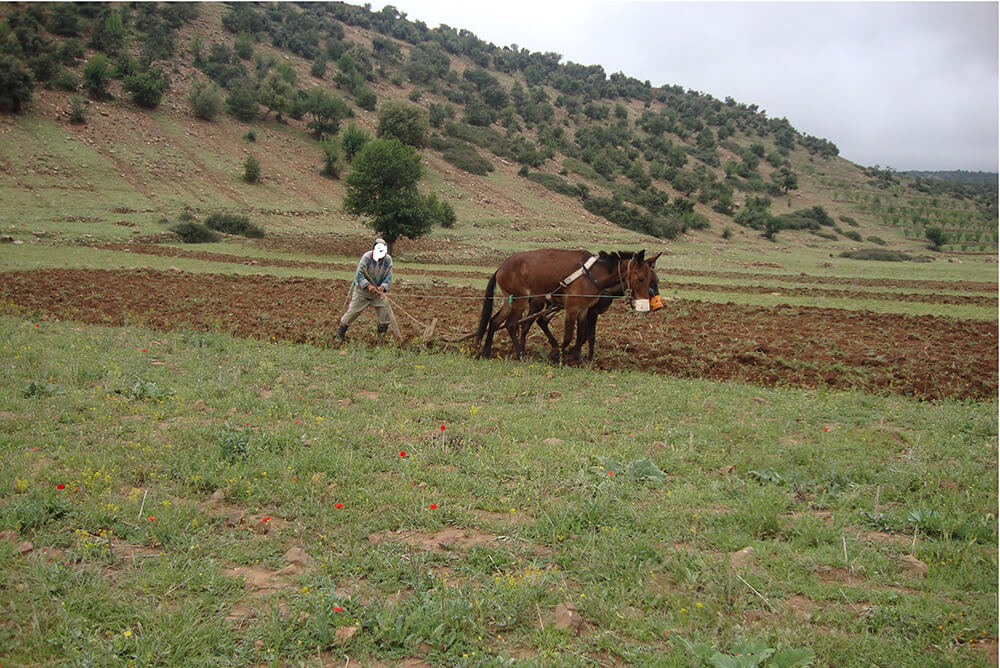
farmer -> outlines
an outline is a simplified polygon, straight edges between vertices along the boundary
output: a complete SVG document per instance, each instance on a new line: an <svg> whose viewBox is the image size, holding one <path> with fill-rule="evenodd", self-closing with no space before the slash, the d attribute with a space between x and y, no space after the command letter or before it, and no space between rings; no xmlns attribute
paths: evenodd
<svg viewBox="0 0 1000 668"><path fill-rule="evenodd" d="M392 278L392 261L386 242L379 238L374 241L373 249L364 253L359 262L354 281L355 286L349 307L340 320L340 325L334 341L343 342L348 326L369 306L373 306L378 317L377 333L380 337L385 334L389 327L391 315L390 308L384 297L389 288Z"/></svg>

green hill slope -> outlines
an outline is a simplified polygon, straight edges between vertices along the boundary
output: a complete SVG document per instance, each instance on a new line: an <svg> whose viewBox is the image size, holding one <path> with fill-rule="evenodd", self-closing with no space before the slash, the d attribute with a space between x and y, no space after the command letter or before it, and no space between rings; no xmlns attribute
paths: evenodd
<svg viewBox="0 0 1000 668"><path fill-rule="evenodd" d="M621 74L606 75L600 66L563 63L558 55L487 44L470 32L410 21L389 7L377 12L341 3L302 5L148 5L4 5L1 37L8 46L3 71L29 73L35 82L21 113L0 115L0 182L3 228L15 239L49 234L68 239L155 238L180 219L220 211L238 211L280 234L363 233L363 223L341 211L343 181L323 176L324 152L314 130L317 116L307 96L320 90L343 101L349 111L329 138L335 144L351 123L374 134L378 110L388 100L405 100L426 110L431 124L429 146L421 152L428 172L420 186L451 203L459 219L452 230L435 229L434 236L502 250L549 244L654 244L679 237L716 244L733 237L754 245L768 231L782 243L807 244L836 251L872 245L912 251L924 248L926 227L940 226L950 238L945 250L994 251L997 238L996 189L926 188L927 181L855 165L839 157L834 142L801 134L785 119L772 119L755 106L671 86L656 88ZM193 90L215 86L223 108L211 121L196 117ZM164 74L169 84L155 104L137 104L148 72ZM95 93L86 72L102 53L108 57L106 94ZM252 154L261 164L262 182L250 186L242 181L244 161ZM350 168L341 156L341 174Z"/></svg>

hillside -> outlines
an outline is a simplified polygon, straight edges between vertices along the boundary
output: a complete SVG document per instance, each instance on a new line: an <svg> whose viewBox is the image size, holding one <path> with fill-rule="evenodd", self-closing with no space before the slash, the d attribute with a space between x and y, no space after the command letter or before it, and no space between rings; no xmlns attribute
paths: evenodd
<svg viewBox="0 0 1000 668"><path fill-rule="evenodd" d="M0 115L0 185L4 234L23 241L49 236L70 241L164 238L170 224L220 211L242 212L273 234L364 234L364 222L342 212L343 181L322 176L324 157L308 95L318 89L345 103L346 118L334 113L325 134L336 144L351 124L374 134L378 110L389 100L403 100L426 109L431 126L421 190L450 202L458 216L455 226L431 234L469 248L506 250L544 245L659 244L681 238L694 242L764 244L763 232L779 243L841 251L866 245L925 253L924 229L939 226L949 235L944 250L996 252L996 191L927 187L928 180L857 166L839 157L835 142L798 133L787 119L773 119L753 105L670 86L655 88L619 73L607 76L601 66L563 63L558 55L487 44L468 31L413 22L389 7L377 12L345 4L52 5L4 4L5 71L29 72L36 83L20 113ZM192 92L216 89L226 108L207 120L196 117ZM95 93L87 69L106 54L107 93ZM262 182L250 186L242 181L244 162L251 154L261 162ZM155 102L140 98L156 81L169 83ZM341 154L340 175L350 168Z"/></svg>

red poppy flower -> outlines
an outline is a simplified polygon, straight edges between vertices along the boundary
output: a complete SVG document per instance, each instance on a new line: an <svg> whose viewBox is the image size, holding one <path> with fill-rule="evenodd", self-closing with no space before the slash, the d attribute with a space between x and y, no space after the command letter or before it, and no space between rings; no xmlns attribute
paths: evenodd
<svg viewBox="0 0 1000 668"><path fill-rule="evenodd" d="M400 450L399 456L403 458L405 458L407 453L406 452L405 450L401 451Z"/></svg>
<svg viewBox="0 0 1000 668"><path fill-rule="evenodd" d="M61 490L65 488L65 484L59 483L61 484L57 484L56 487L59 490Z"/></svg>
<svg viewBox="0 0 1000 668"><path fill-rule="evenodd" d="M344 504L341 502L339 502L335 504L335 508L338 509L342 509Z"/></svg>
<svg viewBox="0 0 1000 668"><path fill-rule="evenodd" d="M265 523L271 520L271 517L269 516L262 518L262 522L266 522Z"/></svg>
<svg viewBox="0 0 1000 668"><path fill-rule="evenodd" d="M444 424L443 423L440 427L440 431L444 432L446 428Z"/></svg>
<svg viewBox="0 0 1000 668"><path fill-rule="evenodd" d="M614 476L615 474L615 472L611 470L610 470L607 472L609 476Z"/></svg>
<svg viewBox="0 0 1000 668"><path fill-rule="evenodd" d="M339 606L334 606L333 609L336 612L342 612L344 611L343 607Z"/></svg>
<svg viewBox="0 0 1000 668"><path fill-rule="evenodd" d="M432 503L429 507L432 511L433 510L438 508L437 504Z"/></svg>
<svg viewBox="0 0 1000 668"><path fill-rule="evenodd" d="M151 522L155 522L156 521L156 517L152 516L150 516L146 519Z"/></svg>

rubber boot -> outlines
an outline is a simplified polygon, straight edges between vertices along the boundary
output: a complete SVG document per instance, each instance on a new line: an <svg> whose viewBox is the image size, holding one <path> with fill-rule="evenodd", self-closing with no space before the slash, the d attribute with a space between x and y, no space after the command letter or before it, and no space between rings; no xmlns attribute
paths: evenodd
<svg viewBox="0 0 1000 668"><path fill-rule="evenodd" d="M387 331L389 326L388 322L384 324L380 323L377 326L377 338L380 340L384 340Z"/></svg>
<svg viewBox="0 0 1000 668"><path fill-rule="evenodd" d="M340 343L344 342L346 332L349 326L341 324L334 338L336 342Z"/></svg>

